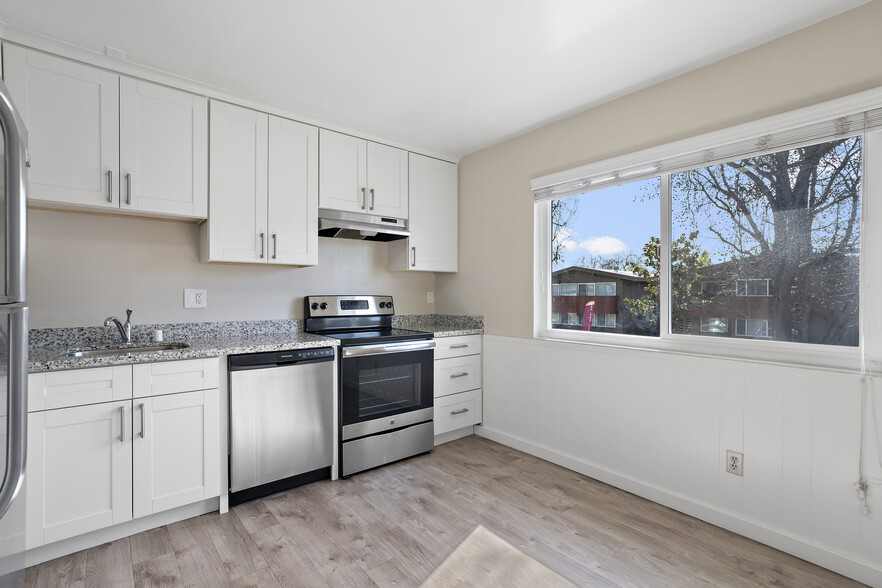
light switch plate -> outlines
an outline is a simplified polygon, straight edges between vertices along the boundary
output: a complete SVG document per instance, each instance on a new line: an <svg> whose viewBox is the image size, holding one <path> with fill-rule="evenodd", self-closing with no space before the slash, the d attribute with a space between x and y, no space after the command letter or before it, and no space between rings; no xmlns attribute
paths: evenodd
<svg viewBox="0 0 882 588"><path fill-rule="evenodd" d="M432 304L434 303L434 292L430 291L428 291L427 294L427 303Z"/></svg>
<svg viewBox="0 0 882 588"><path fill-rule="evenodd" d="M207 308L207 289L184 289L184 309L195 308Z"/></svg>

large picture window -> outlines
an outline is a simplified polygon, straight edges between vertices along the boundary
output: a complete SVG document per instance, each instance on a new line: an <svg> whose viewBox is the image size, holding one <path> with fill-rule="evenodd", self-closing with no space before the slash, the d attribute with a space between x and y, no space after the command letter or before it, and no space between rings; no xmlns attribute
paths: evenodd
<svg viewBox="0 0 882 588"><path fill-rule="evenodd" d="M882 262L873 250L874 232L862 231L862 225L882 224L882 213L866 217L863 191L882 191L882 182L863 170L882 166L882 108L855 113L855 102L842 100L843 116L797 125L808 109L541 177L533 181L537 215L537 333L541 336L631 345L621 335L642 335L642 340L631 338L635 346L694 352L786 361L794 354L807 353L801 360L818 365L854 365L863 323L880 320L880 311L860 298L882 289ZM828 105L818 110L827 118L836 110ZM881 93L866 104L882 103Z"/></svg>

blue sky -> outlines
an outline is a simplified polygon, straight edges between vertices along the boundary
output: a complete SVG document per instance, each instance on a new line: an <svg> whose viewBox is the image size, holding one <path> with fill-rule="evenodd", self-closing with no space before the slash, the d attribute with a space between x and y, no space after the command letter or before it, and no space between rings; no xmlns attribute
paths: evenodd
<svg viewBox="0 0 882 588"><path fill-rule="evenodd" d="M577 213L569 227L571 231L567 236L563 261L558 267L566 267L575 263L584 256L589 259L591 255L606 257L612 257L618 254L631 252L640 256L643 247L651 236L660 236L660 205L658 197L646 198L650 194L658 194L659 178L646 180L602 189L572 197L578 204Z"/></svg>

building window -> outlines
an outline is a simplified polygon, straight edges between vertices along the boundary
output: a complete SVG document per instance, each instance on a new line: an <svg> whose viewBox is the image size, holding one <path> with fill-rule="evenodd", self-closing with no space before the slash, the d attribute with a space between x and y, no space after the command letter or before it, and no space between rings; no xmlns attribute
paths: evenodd
<svg viewBox="0 0 882 588"><path fill-rule="evenodd" d="M769 337L769 321L764 319L735 319L735 335L741 337L765 338Z"/></svg>
<svg viewBox="0 0 882 588"><path fill-rule="evenodd" d="M596 282L596 296L616 296L616 282Z"/></svg>
<svg viewBox="0 0 882 588"><path fill-rule="evenodd" d="M553 312L552 315L552 324L555 325L559 325L561 320L561 317L559 312Z"/></svg>
<svg viewBox="0 0 882 588"><path fill-rule="evenodd" d="M595 296L595 283L579 283L579 296Z"/></svg>
<svg viewBox="0 0 882 588"><path fill-rule="evenodd" d="M719 318L701 317L701 324L700 328L701 332L710 333L728 333L728 319L724 318Z"/></svg>
<svg viewBox="0 0 882 588"><path fill-rule="evenodd" d="M740 279L736 281L736 296L767 296L770 294L769 285L770 279Z"/></svg>
<svg viewBox="0 0 882 588"><path fill-rule="evenodd" d="M552 312L566 313L575 309L576 301L566 301L563 296L602 297L619 297L618 300L598 300L591 327L614 328L626 334L658 337L659 330L658 258L645 258L644 252L657 249L660 230L660 208L658 200L661 180L657 177L641 181L611 186L550 201L550 249L552 297L560 297L550 301ZM597 276L609 281L586 282L594 277L595 270ZM578 318L585 309L582 301Z"/></svg>
<svg viewBox="0 0 882 588"><path fill-rule="evenodd" d="M575 326L579 326L582 325L582 317L581 313L569 312L568 317L567 324Z"/></svg>
<svg viewBox="0 0 882 588"><path fill-rule="evenodd" d="M595 314L593 322L593 327L602 328L616 328L616 314Z"/></svg>

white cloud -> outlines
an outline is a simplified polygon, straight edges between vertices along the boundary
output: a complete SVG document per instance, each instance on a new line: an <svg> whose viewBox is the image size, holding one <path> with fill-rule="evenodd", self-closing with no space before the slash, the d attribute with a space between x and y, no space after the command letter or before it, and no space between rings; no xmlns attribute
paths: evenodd
<svg viewBox="0 0 882 588"><path fill-rule="evenodd" d="M590 237L575 244L572 248L568 246L574 241L569 241L564 245L569 251L576 248L586 250L590 255L597 256L609 256L624 252L630 249L623 241L611 236L602 236L598 237Z"/></svg>

